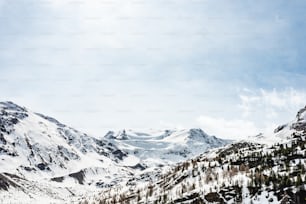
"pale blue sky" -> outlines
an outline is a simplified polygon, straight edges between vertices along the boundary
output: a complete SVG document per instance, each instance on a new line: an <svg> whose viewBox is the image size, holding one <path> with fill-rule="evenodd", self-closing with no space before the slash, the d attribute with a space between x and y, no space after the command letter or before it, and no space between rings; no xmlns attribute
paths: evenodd
<svg viewBox="0 0 306 204"><path fill-rule="evenodd" d="M1 100L11 100L33 110L53 116L67 124L86 132L100 136L110 129L152 129L201 127L209 133L224 137L240 137L266 131L277 124L292 120L299 107L306 105L306 70L305 63L306 3L301 0L286 1L274 0L270 1L222 0L218 1L208 0L135 0L94 0L90 1L56 0L0 0L0 84Z"/></svg>

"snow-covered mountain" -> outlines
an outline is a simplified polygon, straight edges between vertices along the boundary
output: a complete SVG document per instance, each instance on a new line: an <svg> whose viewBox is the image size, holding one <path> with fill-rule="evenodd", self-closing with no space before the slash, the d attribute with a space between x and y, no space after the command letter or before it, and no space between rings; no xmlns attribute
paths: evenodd
<svg viewBox="0 0 306 204"><path fill-rule="evenodd" d="M302 131L306 131L306 107L305 107L301 109L300 109L297 114L295 119L287 124L281 125L275 129L274 133L280 138L285 139L287 139L289 134L287 133L295 133L296 131L300 132Z"/></svg>
<svg viewBox="0 0 306 204"><path fill-rule="evenodd" d="M133 160L130 160L130 165L137 165L137 167L143 169L152 167L163 166L177 163L196 156L212 148L223 146L231 142L231 141L218 138L214 136L210 136L200 129L191 129L187 130L170 130L160 131L138 132L131 130L115 132L111 131L106 134L105 139L107 139L120 149L132 156Z"/></svg>
<svg viewBox="0 0 306 204"><path fill-rule="evenodd" d="M272 135L260 134L241 141L234 142L207 135L202 129L175 130L165 130L142 132L130 130L111 131L102 137L94 137L78 131L61 123L55 119L29 110L10 102L0 102L0 203L61 203L84 202L90 201L94 203L256 203L303 203L306 193L305 189L306 175L306 107L298 111L295 119L288 123L277 127Z"/></svg>
<svg viewBox="0 0 306 204"><path fill-rule="evenodd" d="M268 144L272 145L276 143L285 142L288 140L292 139L292 135L296 134L296 132L306 131L306 106L298 111L295 118L289 122L285 124L280 125L273 130L275 131L271 134L265 133L266 134L261 133L255 136L249 136L245 141L253 142L258 143L264 144Z"/></svg>
<svg viewBox="0 0 306 204"><path fill-rule="evenodd" d="M123 160L125 153L120 150L115 146L102 139L98 139L94 138L62 124L53 118L32 112L11 102L0 102L0 145L1 161L0 159L1 172L7 172L31 179L61 177L73 173L79 172L88 168L96 167L105 168L113 167L117 163Z"/></svg>
<svg viewBox="0 0 306 204"><path fill-rule="evenodd" d="M82 185L100 187L114 185L125 179L129 175L133 175L133 170L125 167L121 164L126 156L126 153L119 149L114 145L103 139L99 139L80 132L63 124L52 118L34 112L10 102L0 102L0 170L2 185L0 189L4 190L10 187L19 188L18 192L35 197L41 194L42 197L54 197L53 192L45 193L54 190L51 185L69 188L68 195L77 194L78 189L74 187ZM32 192L29 186L39 188ZM62 198L68 196L62 194Z"/></svg>
<svg viewBox="0 0 306 204"><path fill-rule="evenodd" d="M135 188L120 187L120 188L107 189L94 196L83 198L82 203L88 202L93 203L131 203L195 203L199 204L218 203L237 204L235 203L252 204L261 204L265 203L282 204L300 204L305 203L306 192L306 107L299 111L295 119L287 124L277 127L271 139L279 139L273 144L263 142L268 139L268 135L259 134L251 140L257 139L260 143L253 142L248 140L238 141L220 148L210 150L206 153L180 163L168 169L153 182L138 182Z"/></svg>
<svg viewBox="0 0 306 204"><path fill-rule="evenodd" d="M82 194L102 188L124 184L131 184L136 181L150 181L168 166L195 156L211 148L222 146L230 142L206 134L201 129L159 131L148 133L141 133L133 131L110 132L103 138L94 137L78 131L61 123L55 119L29 110L11 102L0 102L0 203L11 202L20 202L21 198L26 203L40 202L43 198L48 202L57 202L61 203L77 197Z"/></svg>

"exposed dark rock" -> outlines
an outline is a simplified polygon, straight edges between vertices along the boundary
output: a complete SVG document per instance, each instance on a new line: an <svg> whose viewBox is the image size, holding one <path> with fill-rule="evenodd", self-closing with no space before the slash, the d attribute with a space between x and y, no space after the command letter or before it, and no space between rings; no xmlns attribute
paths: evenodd
<svg viewBox="0 0 306 204"><path fill-rule="evenodd" d="M223 199L221 198L219 194L215 192L213 192L206 194L204 197L207 201L213 203L217 203L221 204L225 203Z"/></svg>
<svg viewBox="0 0 306 204"><path fill-rule="evenodd" d="M84 181L85 175L83 170L80 171L75 173L69 174L70 177L75 178L78 182L78 183L83 185L84 183Z"/></svg>
<svg viewBox="0 0 306 204"><path fill-rule="evenodd" d="M26 167L22 166L20 167L27 171L36 171L36 169L32 167L24 166Z"/></svg>
<svg viewBox="0 0 306 204"><path fill-rule="evenodd" d="M14 156L18 156L18 153L14 151L12 151L8 149L6 149L5 145L4 147L0 147L0 153L3 153L9 156L16 157Z"/></svg>
<svg viewBox="0 0 306 204"><path fill-rule="evenodd" d="M40 163L36 165L38 169L39 168L41 170L49 170L51 169L47 166L49 165L44 163Z"/></svg>
<svg viewBox="0 0 306 204"><path fill-rule="evenodd" d="M147 168L145 166L139 163L134 166L131 166L132 170L133 169L145 170Z"/></svg>
<svg viewBox="0 0 306 204"><path fill-rule="evenodd" d="M1 132L0 135L0 142L5 145L7 144L7 143L6 139L5 139L3 134Z"/></svg>
<svg viewBox="0 0 306 204"><path fill-rule="evenodd" d="M80 156L76 153L72 151L69 151L66 147L59 145L58 146L58 152L61 157L65 159L63 160L69 161L69 158L71 158L75 160L79 160L80 158Z"/></svg>
<svg viewBox="0 0 306 204"><path fill-rule="evenodd" d="M113 131L109 131L108 133L107 131L107 135L106 133L105 138L110 139L115 139L114 132Z"/></svg>
<svg viewBox="0 0 306 204"><path fill-rule="evenodd" d="M4 190L6 191L11 187L19 187L19 186L16 182L11 179L10 180L10 176L12 178L15 176L11 174L1 173L0 174L0 190ZM20 178L16 176L15 178Z"/></svg>
<svg viewBox="0 0 306 204"><path fill-rule="evenodd" d="M51 181L59 182L63 182L64 178L65 177L53 177L55 178L51 178Z"/></svg>
<svg viewBox="0 0 306 204"><path fill-rule="evenodd" d="M100 188L110 188L114 186L114 184L111 184L103 182L96 182L96 184L95 185Z"/></svg>
<svg viewBox="0 0 306 204"><path fill-rule="evenodd" d="M277 127L274 131L274 133L277 133L284 129L286 126L287 128L287 124L283 124L285 125L281 125Z"/></svg>
<svg viewBox="0 0 306 204"><path fill-rule="evenodd" d="M120 159L121 160L128 155L124 152L118 149L119 150L117 150L113 152L112 152L116 158Z"/></svg>
<svg viewBox="0 0 306 204"><path fill-rule="evenodd" d="M15 125L16 124L20 121L16 118L12 118L11 117L10 122Z"/></svg>
<svg viewBox="0 0 306 204"><path fill-rule="evenodd" d="M291 128L296 130L299 131L306 131L306 122L304 118L301 116L303 116L302 114L306 111L306 107L303 108L298 112L296 117L297 121L298 122L293 123L291 127Z"/></svg>
<svg viewBox="0 0 306 204"><path fill-rule="evenodd" d="M197 193L193 193L193 194L186 196L185 197L174 200L174 203L180 203L193 200L197 198L198 198L198 199L197 203L201 204L205 202L200 198L199 199L199 194Z"/></svg>
<svg viewBox="0 0 306 204"><path fill-rule="evenodd" d="M3 109L6 110L12 110L22 112L26 112L26 109L23 107L19 106L16 104L10 101L5 101L7 102L0 102L1 105L3 105Z"/></svg>
<svg viewBox="0 0 306 204"><path fill-rule="evenodd" d="M51 117L47 116L44 115L39 113L34 113L37 115L49 121L50 122L54 123L55 124L60 127L65 127L65 125L61 123L57 120Z"/></svg>

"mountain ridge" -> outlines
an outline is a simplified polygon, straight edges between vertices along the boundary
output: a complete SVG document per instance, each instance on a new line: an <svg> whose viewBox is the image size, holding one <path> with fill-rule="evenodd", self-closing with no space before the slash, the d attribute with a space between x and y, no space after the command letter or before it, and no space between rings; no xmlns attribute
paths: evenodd
<svg viewBox="0 0 306 204"><path fill-rule="evenodd" d="M14 195L18 194L20 198L35 202L35 198L39 199L46 198L56 202L63 202L67 196L75 198L84 193L95 191L100 188L106 188L123 184L135 185L135 181L150 181L170 166L194 156L199 152L223 145L230 142L209 135L198 129L185 130L181 131L175 130L167 130L159 135L128 131L123 134L121 138L113 137L109 134L104 137L93 137L68 126L51 117L35 112L11 102L0 102L0 182L3 186L0 190L0 195L12 200ZM147 146L156 146L148 150ZM157 155L153 161L151 155ZM195 147L201 148L194 152Z"/></svg>
<svg viewBox="0 0 306 204"><path fill-rule="evenodd" d="M305 118L306 109L304 108L298 112L296 119L276 129L274 137L278 139L275 143L266 143L263 141L254 142L254 138L258 140L266 140L267 135L260 134L249 140L241 140L225 146L214 149L178 164L159 175L155 182L150 182L144 183L138 182L133 189L126 188L110 189L106 189L99 193L93 196L84 198L80 203L119 203L123 204L128 203L143 203L150 204L158 203L211 204L209 203L232 204L240 203L247 204L261 204L265 203L282 204L300 204L305 203L306 193L306 126Z"/></svg>

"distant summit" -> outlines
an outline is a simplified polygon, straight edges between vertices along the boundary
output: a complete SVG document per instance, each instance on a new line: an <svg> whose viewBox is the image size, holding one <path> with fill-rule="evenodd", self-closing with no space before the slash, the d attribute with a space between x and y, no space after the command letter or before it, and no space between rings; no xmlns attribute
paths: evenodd
<svg viewBox="0 0 306 204"><path fill-rule="evenodd" d="M63 201L70 195L80 195L86 188L87 191L119 185L123 182L127 185L133 185L136 178L145 181L152 180L163 168L191 158L212 148L220 147L230 142L208 135L199 129L181 130L168 130L145 133L129 130L124 130L116 132L110 130L104 137L100 138L88 135L68 126L49 116L34 112L24 107L8 101L9 102L0 102L0 197L4 196L17 199L16 202L29 199L31 202L42 197L47 198L48 202Z"/></svg>

